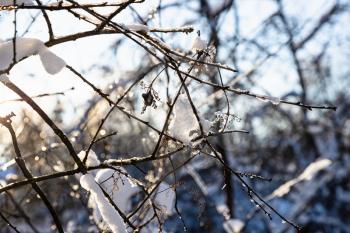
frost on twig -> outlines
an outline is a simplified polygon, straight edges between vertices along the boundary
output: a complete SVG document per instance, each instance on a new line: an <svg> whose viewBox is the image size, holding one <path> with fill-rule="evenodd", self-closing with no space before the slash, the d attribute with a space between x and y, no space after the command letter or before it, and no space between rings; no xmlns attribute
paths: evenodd
<svg viewBox="0 0 350 233"><path fill-rule="evenodd" d="M15 61L19 61L24 58L34 55L39 55L42 63L46 71L50 74L55 74L61 71L66 65L65 61L59 57L49 50L41 40L32 38L16 38L16 52L15 50L16 57ZM8 70L12 64L13 65L14 50L12 41L0 43L0 71Z"/></svg>

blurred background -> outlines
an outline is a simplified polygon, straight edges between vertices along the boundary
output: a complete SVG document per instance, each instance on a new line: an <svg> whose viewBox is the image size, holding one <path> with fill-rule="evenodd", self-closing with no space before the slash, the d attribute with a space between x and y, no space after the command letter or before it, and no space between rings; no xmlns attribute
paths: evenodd
<svg viewBox="0 0 350 233"><path fill-rule="evenodd" d="M114 18L115 23L145 23L150 27L168 28L192 25L196 29L191 33L150 33L162 40L175 51L189 52L199 29L200 36L216 49L215 61L237 68L238 72L220 71L224 85L290 101L300 101L308 104L337 106L337 111L318 109L309 110L296 106L268 102L252 97L227 93L231 115L225 116L227 103L224 91L193 81L187 83L195 104L205 118L213 122L226 116L229 120L228 128L249 130L250 134L227 134L209 139L234 171L248 172L271 178L271 182L248 178L247 182L279 212L288 219L303 227L303 232L328 232L333 233L350 232L350 110L350 102L348 89L350 69L350 1L346 0L275 0L147 0L139 4L132 4ZM252 202L240 183L216 160L207 156L200 156L176 172L177 180L169 176L168 183L176 183L178 208L189 232L225 232L223 222L229 218L244 223L241 232L292 232L296 230L272 213L272 221ZM67 69L52 77L43 70L38 57L34 56L22 61L11 70L10 79L36 101L66 133L78 152L88 147L101 120L110 109L108 103ZM163 68L141 47L122 35L113 34L89 37L57 45L51 49L101 90L116 99L138 79L143 78L144 83L149 84ZM22 153L31 172L37 176L73 169L74 164L64 147L48 126L16 95L1 84L0 89L0 116L15 112L14 125ZM119 110L114 110L98 136L113 135L94 144L93 149L101 160L151 154L157 141L157 134L144 124L129 118ZM49 197L64 223L67 232L98 232L87 204L87 193L78 186L78 181L73 175L45 182L39 184ZM51 217L30 186L22 186L0 194L0 211L25 232L51 232ZM172 70L165 68L152 86L159 96L156 108L148 107L142 115L144 87L138 82L121 102L132 114L160 129L166 117L168 101L173 99L179 83ZM10 136L6 128L0 127L0 174L1 186L22 180L23 176L13 160L14 154ZM49 40L45 20L40 10L18 10L18 36ZM47 11L57 37L92 29L90 25L67 11ZM0 11L0 39L5 41L13 37L13 11ZM184 232L183 222L175 214L166 220L164 228L165 232ZM218 69L208 68L194 73L200 79L220 84ZM158 161L139 165L149 175L156 174L159 168L166 169L171 166ZM174 163L179 163L193 152L187 150L174 157ZM136 167L125 167L135 178L145 176ZM0 232L11 232L4 221L0 218ZM102 14L111 13L111 8L97 10ZM46 5L56 1L42 1Z"/></svg>

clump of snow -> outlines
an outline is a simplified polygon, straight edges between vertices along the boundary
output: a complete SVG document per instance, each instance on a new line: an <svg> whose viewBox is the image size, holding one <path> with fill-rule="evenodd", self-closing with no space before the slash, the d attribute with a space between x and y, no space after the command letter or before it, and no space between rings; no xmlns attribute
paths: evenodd
<svg viewBox="0 0 350 233"><path fill-rule="evenodd" d="M61 71L62 68L66 66L66 65L65 61L53 53L49 50L48 49L44 49L43 51L39 53L40 59L46 71L50 74L55 74Z"/></svg>
<svg viewBox="0 0 350 233"><path fill-rule="evenodd" d="M94 177L93 172L80 176L80 183L82 187L91 193L88 203L88 206L93 209L93 218L100 228L106 230L110 229L113 232L126 232L124 223L118 212L104 195L103 191L108 194L115 205L126 215L131 211L132 197L142 190L132 181L132 180L128 175L126 170L120 167L116 167L116 169L99 169ZM163 182L159 184L153 196L153 202L157 207L157 213L162 216L168 216L173 214L175 202L175 193L171 187L166 183ZM86 166L98 166L100 162L94 152L90 151L86 161ZM149 208L144 215L146 220L151 218L154 212L153 208ZM85 151L81 151L77 156L83 161L86 153Z"/></svg>
<svg viewBox="0 0 350 233"><path fill-rule="evenodd" d="M147 25L139 24L129 24L127 25L123 25L123 27L131 31L138 32L144 32L146 33L150 31L149 27Z"/></svg>
<svg viewBox="0 0 350 233"><path fill-rule="evenodd" d="M190 144L191 140L190 132L193 131L198 128L198 123L196 118L191 108L191 106L188 100L185 96L181 94L178 99L174 106L173 113L174 113L174 117L170 125L169 124L169 129L172 135L186 144Z"/></svg>
<svg viewBox="0 0 350 233"><path fill-rule="evenodd" d="M99 170L96 175L95 179L109 196L110 196L113 201L123 213L128 213L131 209L131 197L140 191L139 187L134 184L126 175L126 171L122 168L117 168L121 171L118 172L112 169L107 169ZM89 207L93 209L93 217L95 221L101 229L105 229L105 231L108 227L103 220L103 217L98 207L97 209L97 204L94 198L90 196L89 201Z"/></svg>
<svg viewBox="0 0 350 233"><path fill-rule="evenodd" d="M86 160L86 166L90 167L95 166L96 166L100 165L100 161L97 156L96 153L92 150L90 150ZM80 151L78 155L79 159L83 162L84 159L86 155L86 151Z"/></svg>
<svg viewBox="0 0 350 233"><path fill-rule="evenodd" d="M206 133L208 133L210 130L213 124L212 122L208 120L201 117L200 118L201 124L203 128L203 131Z"/></svg>
<svg viewBox="0 0 350 233"><path fill-rule="evenodd" d="M227 233L240 233L244 227L245 226L244 222L239 219L230 219L226 221L225 221L223 225L224 229Z"/></svg>
<svg viewBox="0 0 350 233"><path fill-rule="evenodd" d="M166 183L165 182L161 182L156 189L152 199L153 199L153 203L155 206L155 208L152 207L152 204L150 198L148 201L148 207L146 210L146 212L142 212L142 209L139 215L141 216L145 216L143 219L142 223L150 222L147 226L147 227L149 231L140 231L143 232L157 232L157 228L156 224L154 220L152 222L151 220L154 215L154 211L156 211L158 216L159 216L161 221L162 221L167 217L173 214L175 206L175 193L173 189Z"/></svg>
<svg viewBox="0 0 350 233"><path fill-rule="evenodd" d="M42 63L46 71L50 74L55 74L59 72L64 68L66 64L63 59L62 59L50 51L41 40L32 38L16 38L16 62L26 57L34 55L39 55ZM0 71L8 68L13 62L13 41L9 41L0 43Z"/></svg>
<svg viewBox="0 0 350 233"><path fill-rule="evenodd" d="M115 4L116 2L116 4L120 4L128 2L130 0L116 0Z"/></svg>
<svg viewBox="0 0 350 233"><path fill-rule="evenodd" d="M298 177L291 180L285 183L278 188L272 193L272 197L281 197L287 194L294 185L302 181L307 180L311 180L319 171L324 169L331 165L332 161L328 159L321 159L310 164Z"/></svg>
<svg viewBox="0 0 350 233"><path fill-rule="evenodd" d="M277 105L280 104L280 99L276 97L270 97L269 100L273 105Z"/></svg>
<svg viewBox="0 0 350 233"><path fill-rule="evenodd" d="M192 45L192 49L190 49L194 52L199 52L205 50L207 47L207 43L206 41L201 39L200 36L197 36L194 40Z"/></svg>
<svg viewBox="0 0 350 233"><path fill-rule="evenodd" d="M131 207L131 197L140 191L139 187L135 184L125 175L126 171L121 168L117 168L121 171L119 172L112 169L102 169L97 172L96 176L96 180L106 192L110 195L114 202L118 207L121 211L126 212L130 211Z"/></svg>
<svg viewBox="0 0 350 233"><path fill-rule="evenodd" d="M15 5L16 2L16 5L20 6L21 5L32 6L34 5L33 0L15 0L17 1L13 0L1 0L0 2L0 6L11 6Z"/></svg>
<svg viewBox="0 0 350 233"><path fill-rule="evenodd" d="M176 138L182 141L183 143L188 145L195 136L199 136L194 132L199 131L199 125L196 117L193 112L189 101L185 95L181 94L177 100L175 104L173 109L174 117L172 121L169 126L170 133ZM200 119L203 129L204 133L208 133L212 125L211 122L204 119Z"/></svg>
<svg viewBox="0 0 350 233"><path fill-rule="evenodd" d="M280 101L280 99L276 97L266 96L257 96L256 98L261 101L264 102L269 102L273 104L273 105L277 105L280 104L281 99Z"/></svg>
<svg viewBox="0 0 350 233"><path fill-rule="evenodd" d="M127 233L126 228L122 218L121 217L104 195L101 189L91 174L84 174L80 179L80 183L82 187L86 190L90 192L91 196L97 205L98 209L101 214L102 217L110 229L113 233Z"/></svg>
<svg viewBox="0 0 350 233"><path fill-rule="evenodd" d="M170 216L173 212L175 204L175 193L174 191L167 183L163 182L161 182L157 190L157 193L154 199L155 204L161 209L161 213L167 216Z"/></svg>

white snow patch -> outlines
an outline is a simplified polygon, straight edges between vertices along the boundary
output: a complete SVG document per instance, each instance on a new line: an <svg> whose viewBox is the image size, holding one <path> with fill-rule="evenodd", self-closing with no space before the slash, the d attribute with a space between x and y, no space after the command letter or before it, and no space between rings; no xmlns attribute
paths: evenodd
<svg viewBox="0 0 350 233"><path fill-rule="evenodd" d="M126 171L122 168L117 168L121 171L119 172L112 169L101 169L96 173L95 180L104 190L111 198L113 201L123 213L129 213L131 210L131 197L141 190L125 175ZM94 197L90 196L88 203L88 206L93 209L93 217L95 221L101 229L107 230L108 226L104 220L103 216Z"/></svg>
<svg viewBox="0 0 350 233"><path fill-rule="evenodd" d="M213 124L212 122L208 120L201 117L200 118L201 124L203 128L203 131L206 133L208 133L210 130Z"/></svg>
<svg viewBox="0 0 350 233"><path fill-rule="evenodd" d="M175 193L174 191L167 183L163 182L161 182L157 190L157 193L154 200L155 204L161 209L161 213L166 215L168 216L172 214L174 209L175 203Z"/></svg>
<svg viewBox="0 0 350 233"><path fill-rule="evenodd" d="M131 31L138 32L146 32L146 33L150 31L149 27L147 25L139 24L130 24L126 25L122 25L125 26L123 27Z"/></svg>
<svg viewBox="0 0 350 233"><path fill-rule="evenodd" d="M277 105L281 103L280 102L281 100L279 98L270 96L259 96L255 98L263 102L269 102L273 104L273 105Z"/></svg>
<svg viewBox="0 0 350 233"><path fill-rule="evenodd" d="M50 51L41 40L32 38L16 38L16 62L26 57L34 55L39 55L42 63L46 71L50 74L55 74L59 72L64 68L66 64L63 59L62 59ZM0 44L0 71L8 68L13 62L13 41L8 41Z"/></svg>
<svg viewBox="0 0 350 233"><path fill-rule="evenodd" d="M177 101L174 106L173 113L174 113L174 117L172 121L169 126L169 129L172 135L176 138L182 141L183 143L188 144L192 141L191 140L190 132L198 128L198 123L196 118L194 114L193 113L191 106L188 100L185 95L181 94L177 100Z"/></svg>
<svg viewBox="0 0 350 233"><path fill-rule="evenodd" d="M93 218L100 228L106 230L110 229L114 232L126 232L124 223L118 212L113 207L113 206L103 194L103 190L107 193L113 202L119 209L121 211L127 215L131 210L131 198L141 190L132 180L127 174L126 170L120 167L116 167L117 170L111 169L99 169L94 177L93 172L81 176L80 183L82 187L91 193L88 202L88 206L93 209ZM174 210L175 200L175 191L166 183L162 182L154 192L153 199L154 204L158 207L157 211L162 216L168 216L172 214ZM90 151L89 155L86 162L86 166L96 166L100 164L100 162L94 152ZM153 215L153 208L149 208L144 216L146 220L151 218ZM85 151L81 151L78 155L81 160L83 160L86 153Z"/></svg>
<svg viewBox="0 0 350 233"><path fill-rule="evenodd" d="M205 50L207 47L207 43L204 39L203 41L198 35L193 42L192 47L192 49L190 49L194 52L197 52Z"/></svg>
<svg viewBox="0 0 350 233"><path fill-rule="evenodd" d="M156 189L152 199L153 199L153 204L157 207L153 209L152 204L150 199L148 202L148 207L145 213L142 211L138 213L142 216L146 216L143 219L142 223L146 223L146 222L150 221L149 223L146 228L142 229L141 233L152 232L157 232L157 228L158 228L156 223L155 220L151 220L152 216L154 216L154 212L156 208L157 213L161 220L162 221L167 217L173 214L173 213L175 206L175 192L167 183L164 182L160 183Z"/></svg>
<svg viewBox="0 0 350 233"><path fill-rule="evenodd" d="M61 71L63 67L67 66L66 65L65 61L53 53L48 49L44 49L40 54L39 52L40 59L46 71L50 74L55 74Z"/></svg>
<svg viewBox="0 0 350 233"><path fill-rule="evenodd" d="M244 222L239 219L230 219L226 221L225 221L223 225L224 228L227 233L237 233L241 232L244 226L245 226Z"/></svg>
<svg viewBox="0 0 350 233"><path fill-rule="evenodd" d="M199 135L194 132L199 130L199 125L197 119L194 114L191 105L185 94L181 94L177 100L175 104L173 109L174 117L171 123L170 122L169 128L171 135L180 140L185 144L189 145L192 139ZM208 133L212 124L211 122L201 118L201 122L203 129L204 133Z"/></svg>
<svg viewBox="0 0 350 233"><path fill-rule="evenodd" d="M100 165L100 161L97 156L95 152L92 150L90 150L88 156L87 155L86 166L90 167L95 166L96 166ZM78 155L79 159L83 162L84 159L86 154L86 151L80 151Z"/></svg>
<svg viewBox="0 0 350 233"><path fill-rule="evenodd" d="M120 4L128 2L130 0L116 0L115 4L116 2L116 4Z"/></svg>
<svg viewBox="0 0 350 233"><path fill-rule="evenodd" d="M122 218L121 217L104 195L101 189L91 174L84 174L80 179L80 183L82 187L86 190L90 192L91 196L89 197L92 198L96 202L99 212L100 212L103 219L106 223L113 233L127 233L126 228Z"/></svg>
<svg viewBox="0 0 350 233"><path fill-rule="evenodd" d="M96 180L104 189L111 197L120 210L124 212L129 212L131 208L131 197L140 191L137 185L132 182L128 177L123 174L112 169L102 169L97 172L96 176ZM125 169L118 168L121 172L126 173Z"/></svg>

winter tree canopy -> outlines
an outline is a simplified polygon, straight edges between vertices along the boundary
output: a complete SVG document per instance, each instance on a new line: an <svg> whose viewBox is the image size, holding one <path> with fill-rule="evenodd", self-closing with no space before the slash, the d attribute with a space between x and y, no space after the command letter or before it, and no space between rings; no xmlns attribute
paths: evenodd
<svg viewBox="0 0 350 233"><path fill-rule="evenodd" d="M100 1L83 0L0 0L0 232L110 232L114 233L143 232L212 232L219 233L262 232L349 232L350 204L350 121L348 84L350 47L350 31L347 26L350 16L350 2L346 0L323 1L251 0L113 0Z"/></svg>

